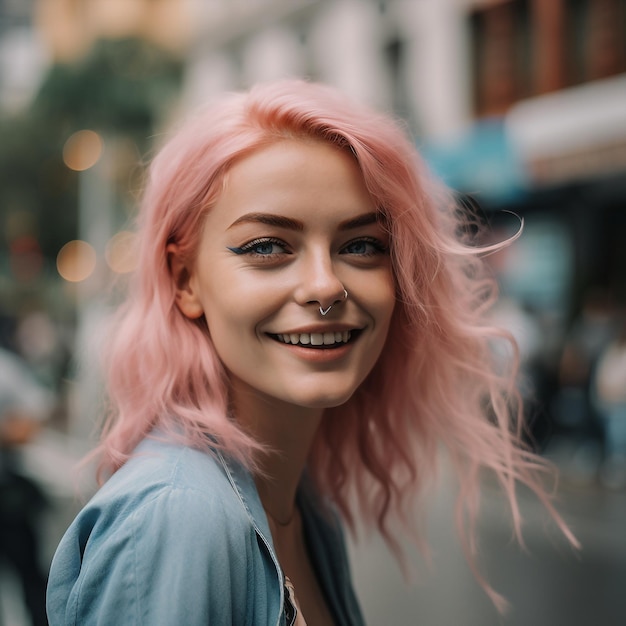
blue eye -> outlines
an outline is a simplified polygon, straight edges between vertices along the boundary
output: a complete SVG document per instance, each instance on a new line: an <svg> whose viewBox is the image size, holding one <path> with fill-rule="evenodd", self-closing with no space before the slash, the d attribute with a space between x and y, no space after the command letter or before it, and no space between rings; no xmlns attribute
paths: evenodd
<svg viewBox="0 0 626 626"><path fill-rule="evenodd" d="M286 245L283 241L267 238L261 238L249 242L240 247L228 247L229 250L234 253L240 255L245 255L245 254L258 257L271 257L289 253L286 249Z"/></svg>
<svg viewBox="0 0 626 626"><path fill-rule="evenodd" d="M387 254L387 248L379 239L366 237L354 240L345 245L341 251L341 254L345 254L363 256L370 256L382 254Z"/></svg>
<svg viewBox="0 0 626 626"><path fill-rule="evenodd" d="M360 240L362 241L357 241L350 244L344 248L345 252L351 254L365 254L373 247L370 243Z"/></svg>
<svg viewBox="0 0 626 626"><path fill-rule="evenodd" d="M266 255L272 254L275 250L274 249L278 246L271 242L263 242L265 243L260 243L254 246L250 251L254 252L255 254Z"/></svg>

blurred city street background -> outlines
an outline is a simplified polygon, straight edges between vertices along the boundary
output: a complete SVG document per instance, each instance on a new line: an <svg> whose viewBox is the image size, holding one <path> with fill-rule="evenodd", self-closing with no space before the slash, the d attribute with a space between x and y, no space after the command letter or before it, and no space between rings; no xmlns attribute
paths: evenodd
<svg viewBox="0 0 626 626"><path fill-rule="evenodd" d="M626 0L0 0L0 626L26 626L44 622L36 616L42 581L59 538L94 485L89 467L79 472L75 465L92 446L104 397L96 359L103 323L121 295L134 262L133 223L146 165L173 123L217 93L280 77L295 76L326 82L402 119L432 171L456 191L460 205L478 214L487 226L485 244L514 235L522 217L525 231L514 244L489 258L503 296L493 318L513 332L520 345L524 377L520 387L528 399L529 441L562 472L555 502L584 546L579 554L567 546L536 500L521 492L527 551L512 542L509 518L495 489L487 485L480 531L480 568L494 588L511 602L510 612L500 617L468 568L454 531L454 488L442 458L442 476L427 513L432 564L410 549L417 580L409 586L379 539L364 537L351 545L354 577L369 625L412 624L425 626L624 626L626 620Z"/></svg>

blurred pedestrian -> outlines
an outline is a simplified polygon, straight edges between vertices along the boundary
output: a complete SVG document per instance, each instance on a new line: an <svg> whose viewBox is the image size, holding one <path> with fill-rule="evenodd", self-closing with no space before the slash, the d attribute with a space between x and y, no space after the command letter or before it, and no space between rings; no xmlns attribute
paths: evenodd
<svg viewBox="0 0 626 626"><path fill-rule="evenodd" d="M572 441L574 450L570 460L564 466L570 477L579 482L590 483L596 480L602 459L602 426L596 405L593 401L593 386L598 359L615 333L616 327L616 312L610 293L605 288L593 287L585 295L580 312L576 317L565 339L559 366L559 387L555 402L555 421L562 434Z"/></svg>
<svg viewBox="0 0 626 626"><path fill-rule="evenodd" d="M595 403L602 422L604 438L604 458L600 474L601 481L608 487L616 489L626 488L626 317L623 317L618 331L615 338L610 341L599 357L593 383Z"/></svg>
<svg viewBox="0 0 626 626"><path fill-rule="evenodd" d="M2 564L10 566L22 588L24 604L34 626L42 626L47 624L45 605L46 571L41 561L39 530L40 518L47 504L46 497L39 485L23 470L20 452L22 447L30 442L37 436L42 424L51 414L54 404L54 396L36 381L21 358L16 354L0 348L0 560Z"/></svg>

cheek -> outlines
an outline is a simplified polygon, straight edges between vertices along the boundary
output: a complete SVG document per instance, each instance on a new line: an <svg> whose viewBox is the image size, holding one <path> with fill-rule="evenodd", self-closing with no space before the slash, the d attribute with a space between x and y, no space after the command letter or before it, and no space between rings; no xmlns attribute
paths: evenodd
<svg viewBox="0 0 626 626"><path fill-rule="evenodd" d="M239 335L243 335L244 319L246 308L241 297L241 291L232 287L232 282L217 280L203 282L202 301L206 323L215 348L220 359L224 361L229 348ZM216 272L216 278L220 273Z"/></svg>
<svg viewBox="0 0 626 626"><path fill-rule="evenodd" d="M222 281L218 288L214 285L210 292L206 293L205 304L205 316L207 325L217 351L221 359L227 353L232 354L249 352L253 342L257 337L257 330L262 321L276 309L273 304L272 290L260 289L258 285L244 284L236 280Z"/></svg>
<svg viewBox="0 0 626 626"><path fill-rule="evenodd" d="M371 280L364 286L366 298L368 297L372 303L371 310L378 324L386 328L390 321L395 307L396 295L396 289L391 270L386 272L375 281Z"/></svg>
<svg viewBox="0 0 626 626"><path fill-rule="evenodd" d="M218 310L214 308L206 318L207 325L215 353L222 364L229 372L239 374L246 370L249 365L255 365L256 357L255 347L258 341L254 333L254 327L250 325L250 321L241 317L241 311L231 310Z"/></svg>

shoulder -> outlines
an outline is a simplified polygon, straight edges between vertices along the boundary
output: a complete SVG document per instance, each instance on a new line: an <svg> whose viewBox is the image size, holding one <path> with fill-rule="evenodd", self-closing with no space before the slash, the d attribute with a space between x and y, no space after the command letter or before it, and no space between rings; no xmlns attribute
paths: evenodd
<svg viewBox="0 0 626 626"><path fill-rule="evenodd" d="M52 615L64 617L53 623L83 623L95 615L104 615L114 623L156 623L148 618L154 614L170 615L172 622L194 624L205 620L207 615L220 616L228 622L234 606L245 605L245 596L236 597L221 583L231 579L238 593L245 594L248 572L258 567L254 524L221 463L212 454L177 444L145 439L130 460L113 475L77 516L60 543L52 563L48 596L48 610ZM179 599L174 603L170 602L173 593ZM197 619L184 611L195 611Z"/></svg>
<svg viewBox="0 0 626 626"><path fill-rule="evenodd" d="M217 458L209 449L205 451L192 448L181 443L158 439L147 438L138 445L131 457L103 486L93 498L92 503L97 504L102 501L125 500L134 505L146 503L160 495L165 491L180 490L184 492L192 492L197 496L212 497L216 492L227 491L231 488L224 468Z"/></svg>
<svg viewBox="0 0 626 626"><path fill-rule="evenodd" d="M134 526L142 525L142 544L160 540L163 534L175 529L188 532L227 531L233 527L251 525L251 520L231 484L225 469L217 458L209 451L197 450L181 444L147 438L138 446L131 459L114 474L93 497L76 519L75 524L92 534L91 541L97 541L101 532L109 536L112 528L127 528L130 532ZM155 537L144 531L156 521L161 529L155 528Z"/></svg>

